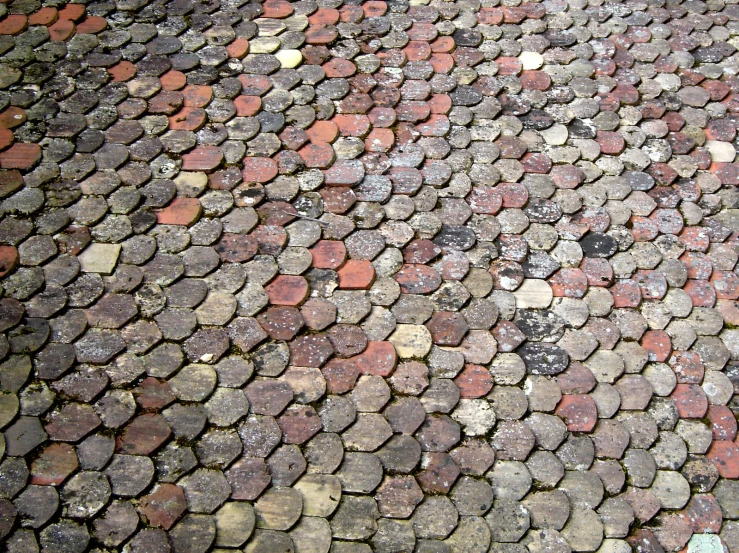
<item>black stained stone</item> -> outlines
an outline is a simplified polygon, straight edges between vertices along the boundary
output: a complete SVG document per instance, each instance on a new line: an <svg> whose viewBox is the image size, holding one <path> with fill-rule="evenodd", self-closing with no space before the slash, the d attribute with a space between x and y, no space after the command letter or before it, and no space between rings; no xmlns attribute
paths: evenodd
<svg viewBox="0 0 739 553"><path fill-rule="evenodd" d="M554 119L549 114L542 110L536 109L532 109L530 112L520 117L519 118L523 124L524 128L536 130L543 130L551 127L554 123Z"/></svg>
<svg viewBox="0 0 739 553"><path fill-rule="evenodd" d="M457 29L452 35L457 46L468 47L478 47L482 41L482 36L481 32L475 29Z"/></svg>
<svg viewBox="0 0 739 553"><path fill-rule="evenodd" d="M561 373L567 368L569 361L569 357L565 350L558 346L546 343L527 343L518 348L517 353L523 360L528 373L538 375L555 375Z"/></svg>
<svg viewBox="0 0 739 553"><path fill-rule="evenodd" d="M536 250L529 253L526 260L521 264L526 278L530 278L545 279L552 275L554 272L560 268L560 263L558 262L547 253L543 251Z"/></svg>
<svg viewBox="0 0 739 553"><path fill-rule="evenodd" d="M625 171L622 175L626 180L627 184L634 190L639 191L647 191L653 188L655 184L654 178L647 173L634 171Z"/></svg>
<svg viewBox="0 0 739 553"><path fill-rule="evenodd" d="M260 131L266 133L276 133L281 131L285 125L285 116L281 113L260 112L256 117L260 124Z"/></svg>
<svg viewBox="0 0 739 553"><path fill-rule="evenodd" d="M574 119L568 126L569 135L574 138L594 139L597 135L595 126L591 122L580 119ZM574 93L573 96L569 101L574 98Z"/></svg>
<svg viewBox="0 0 739 553"><path fill-rule="evenodd" d="M450 95L454 105L463 106L472 106L481 102L483 97L482 93L473 87L466 85L459 85Z"/></svg>
<svg viewBox="0 0 739 553"><path fill-rule="evenodd" d="M618 248L618 244L614 238L606 234L594 232L591 232L581 239L579 243L583 251L584 257L595 258L606 258L615 254Z"/></svg>
<svg viewBox="0 0 739 553"><path fill-rule="evenodd" d="M441 232L434 238L434 243L443 248L465 251L473 247L476 241L475 235L473 231L467 227L454 225L443 225Z"/></svg>
<svg viewBox="0 0 739 553"><path fill-rule="evenodd" d="M565 321L559 316L550 310L542 309L518 309L513 323L526 335L529 340L536 341L555 341L559 339L564 332L565 326Z"/></svg>
<svg viewBox="0 0 739 553"><path fill-rule="evenodd" d="M532 198L529 202L524 211L531 222L540 223L552 223L558 221L562 214L561 209L557 203L550 200L539 198Z"/></svg>

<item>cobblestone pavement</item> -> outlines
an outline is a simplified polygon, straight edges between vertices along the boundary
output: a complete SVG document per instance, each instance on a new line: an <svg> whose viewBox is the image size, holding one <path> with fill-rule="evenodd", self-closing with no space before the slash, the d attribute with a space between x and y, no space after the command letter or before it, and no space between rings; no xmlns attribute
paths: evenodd
<svg viewBox="0 0 739 553"><path fill-rule="evenodd" d="M739 269L739 163L735 163L739 109L739 4L719 0L541 1L455 0L89 1L0 0L0 313L0 540L9 553L207 553L398 553L739 552Z"/></svg>

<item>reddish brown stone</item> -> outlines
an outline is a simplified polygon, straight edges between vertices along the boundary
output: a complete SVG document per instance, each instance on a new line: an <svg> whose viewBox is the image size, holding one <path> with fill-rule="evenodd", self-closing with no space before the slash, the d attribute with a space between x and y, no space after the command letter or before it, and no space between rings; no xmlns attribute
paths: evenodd
<svg viewBox="0 0 739 553"><path fill-rule="evenodd" d="M697 353L690 351L684 351L682 352L674 352L668 362L675 372L678 383L693 384L701 384L704 374L704 365Z"/></svg>
<svg viewBox="0 0 739 553"><path fill-rule="evenodd" d="M707 417L711 424L711 428L714 440L735 440L737 433L737 421L733 413L729 407L722 405L709 405L707 413Z"/></svg>
<svg viewBox="0 0 739 553"><path fill-rule="evenodd" d="M609 290L614 300L614 306L618 308L629 307L638 307L642 300L641 291L638 284L633 280L629 279L627 280L621 280L612 286Z"/></svg>
<svg viewBox="0 0 739 553"><path fill-rule="evenodd" d="M498 350L501 352L511 352L513 351L526 340L526 337L520 329L511 321L500 321L492 330L493 334L498 345Z"/></svg>
<svg viewBox="0 0 739 553"><path fill-rule="evenodd" d="M237 461L226 471L225 475L232 489L231 498L237 500L244 500L251 501L257 498L269 484L271 480L266 463L264 459L256 458L242 457Z"/></svg>
<svg viewBox="0 0 739 553"><path fill-rule="evenodd" d="M136 401L143 410L160 410L175 401L176 397L170 388L167 382L158 380L152 377L146 377L133 391Z"/></svg>
<svg viewBox="0 0 739 553"><path fill-rule="evenodd" d="M271 307L258 316L257 320L269 337L275 340L292 340L302 327L304 322L299 310L294 307Z"/></svg>
<svg viewBox="0 0 739 553"><path fill-rule="evenodd" d="M51 440L67 442L77 442L96 428L102 423L90 405L75 403L68 403L61 408L50 415L50 420L45 429Z"/></svg>
<svg viewBox="0 0 739 553"><path fill-rule="evenodd" d="M138 510L145 517L145 521L151 526L158 527L168 530L177 520L187 508L187 502L183 488L177 485L165 483L156 485L153 491L140 499Z"/></svg>
<svg viewBox="0 0 739 553"><path fill-rule="evenodd" d="M598 419L598 412L594 400L588 395L563 395L561 400L556 409L556 414L564 419L570 432L588 432L592 431L596 424Z"/></svg>
<svg viewBox="0 0 739 553"><path fill-rule="evenodd" d="M437 493L442 494L447 494L460 474L460 470L450 455L446 453L429 453L424 456L422 463L423 470L417 477L418 482L424 491L431 494Z"/></svg>
<svg viewBox="0 0 739 553"><path fill-rule="evenodd" d="M332 344L328 339L325 334L311 334L297 338L289 344L291 355L291 364L304 367L314 367L318 368L324 365L333 352Z"/></svg>
<svg viewBox="0 0 739 553"><path fill-rule="evenodd" d="M53 443L45 448L33 462L30 471L31 476L30 483L34 485L46 485L57 486L61 485L71 473L77 469L78 465L78 460L73 446L65 443Z"/></svg>
<svg viewBox="0 0 739 553"><path fill-rule="evenodd" d="M333 394L340 394L348 392L352 390L360 374L360 370L356 362L352 359L343 359L335 358L326 363L321 369L321 373L326 381L327 391Z"/></svg>
<svg viewBox="0 0 739 553"><path fill-rule="evenodd" d="M368 342L367 338L363 330L359 326L343 324L336 324L328 331L328 338L332 345L336 354L344 357L348 357L358 355L366 349Z"/></svg>
<svg viewBox="0 0 739 553"><path fill-rule="evenodd" d="M254 237L243 234L231 233L224 233L215 247L216 252L218 253L222 261L234 263L242 263L254 257L258 250L258 245L257 241Z"/></svg>
<svg viewBox="0 0 739 553"><path fill-rule="evenodd" d="M159 79L163 89L168 90L178 90L184 87L186 83L186 77L184 73L177 71L171 70L159 77Z"/></svg>
<svg viewBox="0 0 739 553"><path fill-rule="evenodd" d="M104 17L96 16L87 16L83 21L77 24L76 30L78 34L96 34L107 28L107 22Z"/></svg>
<svg viewBox="0 0 739 553"><path fill-rule="evenodd" d="M588 279L581 269L563 268L553 275L548 281L552 289L554 297L567 297L582 298L586 293L588 286Z"/></svg>
<svg viewBox="0 0 739 553"><path fill-rule="evenodd" d="M290 444L302 444L306 442L321 430L322 424L320 418L312 407L307 405L290 406L278 420L278 422L283 434L283 442Z"/></svg>
<svg viewBox="0 0 739 553"><path fill-rule="evenodd" d="M144 414L139 416L135 419L124 429L122 434L116 438L116 450L122 453L134 455L148 455L156 450L167 441L171 434L171 430L165 419L160 414Z"/></svg>
<svg viewBox="0 0 739 553"><path fill-rule="evenodd" d="M708 400L703 390L699 385L691 384L677 384L671 395L671 397L677 409L680 418L704 418L708 407Z"/></svg>
<svg viewBox="0 0 739 553"><path fill-rule="evenodd" d="M49 35L50 40L54 42L64 42L73 36L75 32L75 25L72 21L65 19L60 19L48 27Z"/></svg>
<svg viewBox="0 0 739 553"><path fill-rule="evenodd" d="M421 294L433 292L441 285L441 276L431 267L425 265L415 264L406 264L393 276L399 284L402 292L410 294Z"/></svg>
<svg viewBox="0 0 739 553"><path fill-rule="evenodd" d="M49 26L58 20L58 10L54 7L42 7L28 17L28 24L33 26L40 25Z"/></svg>
<svg viewBox="0 0 739 553"><path fill-rule="evenodd" d="M483 397L489 393L493 386L493 378L489 370L485 367L477 365L466 364L464 370L453 380L459 389L461 398L472 399Z"/></svg>
<svg viewBox="0 0 739 553"><path fill-rule="evenodd" d="M470 328L464 317L460 313L442 312L436 312L432 318L425 325L430 331L435 344L443 346L458 346Z"/></svg>
<svg viewBox="0 0 739 553"><path fill-rule="evenodd" d="M322 330L333 323L336 319L337 309L335 305L327 300L319 298L311 298L302 305L300 310L306 325L313 330Z"/></svg>
<svg viewBox="0 0 739 553"><path fill-rule="evenodd" d="M679 515L683 521L689 525L694 533L701 534L707 533L714 534L718 534L721 529L723 516L721 508L718 502L714 496L710 494L697 494L692 497L684 510Z"/></svg>
<svg viewBox="0 0 739 553"><path fill-rule="evenodd" d="M261 378L251 382L245 389L245 393L251 405L251 410L255 413L261 415L278 416L293 399L293 392L288 383L283 381L269 378Z"/></svg>
<svg viewBox="0 0 739 553"><path fill-rule="evenodd" d="M563 394L587 394L595 387L597 383L593 374L590 370L581 363L577 362L571 362L567 370L557 376L556 379Z"/></svg>
<svg viewBox="0 0 739 553"><path fill-rule="evenodd" d="M338 138L339 132L338 126L333 121L316 121L311 127L306 130L309 138L314 144L326 144L334 142Z"/></svg>

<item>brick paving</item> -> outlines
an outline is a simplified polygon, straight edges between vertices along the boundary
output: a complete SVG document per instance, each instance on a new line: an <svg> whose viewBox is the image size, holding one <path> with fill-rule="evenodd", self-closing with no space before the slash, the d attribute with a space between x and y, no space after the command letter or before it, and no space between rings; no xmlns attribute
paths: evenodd
<svg viewBox="0 0 739 553"><path fill-rule="evenodd" d="M739 7L731 0L542 0L303 0L295 1L0 0L0 544L8 553L195 553L239 551L247 553L739 553L739 162L735 163L739 117Z"/></svg>

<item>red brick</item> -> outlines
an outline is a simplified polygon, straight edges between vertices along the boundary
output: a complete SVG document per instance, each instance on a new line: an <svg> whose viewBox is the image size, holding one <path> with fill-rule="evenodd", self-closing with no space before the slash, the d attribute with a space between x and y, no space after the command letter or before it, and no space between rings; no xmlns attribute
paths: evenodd
<svg viewBox="0 0 739 553"><path fill-rule="evenodd" d="M711 427L714 440L735 440L737 433L737 420L730 408L724 405L709 405L707 413L707 418L711 423Z"/></svg>
<svg viewBox="0 0 739 553"><path fill-rule="evenodd" d="M322 427L321 419L312 407L307 405L290 406L281 417L277 420L283 434L283 442L290 444L303 444L320 431Z"/></svg>
<svg viewBox="0 0 739 553"><path fill-rule="evenodd" d="M552 289L554 297L567 297L582 298L586 293L588 286L588 279L581 269L570 268L562 268L553 276L548 281Z"/></svg>
<svg viewBox="0 0 739 553"><path fill-rule="evenodd" d="M261 157L248 157L243 160L244 167L242 173L244 182L250 182L267 183L277 176L278 172L277 165L272 159Z"/></svg>
<svg viewBox="0 0 739 553"><path fill-rule="evenodd" d="M116 450L121 453L135 455L148 455L152 453L165 443L169 438L171 434L171 430L166 421L160 414L143 414L134 419L123 431L121 435L116 438Z"/></svg>
<svg viewBox="0 0 739 553"><path fill-rule="evenodd" d="M63 42L69 39L75 32L75 25L72 21L65 19L60 19L48 28L51 42Z"/></svg>
<svg viewBox="0 0 739 553"><path fill-rule="evenodd" d="M723 516L721 508L718 502L714 496L710 494L695 494L690 500L687 506L679 515L691 528L694 533L701 534L707 533L714 534L718 534L721 529Z"/></svg>
<svg viewBox="0 0 739 553"><path fill-rule="evenodd" d="M343 289L365 290L371 288L375 275L375 269L371 262L367 260L355 260L351 259L346 262L342 268L338 271L339 287Z"/></svg>
<svg viewBox="0 0 739 553"><path fill-rule="evenodd" d="M185 86L186 82L186 77L183 73L174 70L170 70L159 78L161 85L164 90L178 90Z"/></svg>
<svg viewBox="0 0 739 553"><path fill-rule="evenodd" d="M76 31L79 34L96 34L107 28L107 22L104 17L96 16L87 16L85 20L77 24Z"/></svg>
<svg viewBox="0 0 739 553"><path fill-rule="evenodd" d="M417 264L405 264L394 276L395 280L399 283L402 292L412 294L423 294L435 291L441 284L441 277L436 270L429 266Z"/></svg>
<svg viewBox="0 0 739 553"><path fill-rule="evenodd" d="M708 408L708 401L706 396L701 387L695 384L677 384L671 395L671 397L677 409L679 416L684 419L695 418L699 419L704 417Z"/></svg>
<svg viewBox="0 0 739 553"><path fill-rule="evenodd" d="M493 378L490 372L486 367L477 365L467 364L464 369L454 380L460 391L460 397L466 399L474 399L483 397L491 391L493 386Z"/></svg>
<svg viewBox="0 0 739 553"><path fill-rule="evenodd" d="M136 67L133 63L124 60L111 67L107 68L108 73L111 75L113 82L124 82L133 78L136 74Z"/></svg>
<svg viewBox="0 0 739 553"><path fill-rule="evenodd" d="M388 377L393 371L397 361L397 354L392 343L385 341L369 341L365 350L362 354L351 358L356 365L361 374Z"/></svg>
<svg viewBox="0 0 739 553"><path fill-rule="evenodd" d="M187 502L183 488L177 485L166 483L158 484L152 492L141 498L138 508L139 512L144 516L147 523L151 526L158 527L168 530L177 520L187 508Z"/></svg>
<svg viewBox="0 0 739 553"><path fill-rule="evenodd" d="M85 6L82 4L67 4L63 9L58 12L58 16L60 20L65 20L78 21L85 13Z"/></svg>
<svg viewBox="0 0 739 553"><path fill-rule="evenodd" d="M226 47L228 54L230 58L242 59L248 53L249 47L249 43L247 39L243 37L238 37Z"/></svg>
<svg viewBox="0 0 739 553"><path fill-rule="evenodd" d="M369 131L371 127L369 116L360 114L337 114L332 118L332 122L338 127L339 133L343 136L353 136L358 137L365 136Z"/></svg>
<svg viewBox="0 0 739 553"><path fill-rule="evenodd" d="M19 258L17 248L14 246L0 246L0 278L4 277L11 273L17 266Z"/></svg>
<svg viewBox="0 0 739 553"><path fill-rule="evenodd" d="M322 144L325 143L332 143L338 138L339 130L337 124L331 121L316 121L311 127L306 130L310 140L314 143Z"/></svg>
<svg viewBox="0 0 739 553"><path fill-rule="evenodd" d="M224 233L215 248L222 261L233 263L242 263L254 257L258 250L258 245L255 238L247 235L234 233Z"/></svg>
<svg viewBox="0 0 739 553"><path fill-rule="evenodd" d="M458 346L470 328L465 318L460 313L444 312L440 311L435 313L431 319L425 324L432 336L434 343L441 346Z"/></svg>
<svg viewBox="0 0 739 553"><path fill-rule="evenodd" d="M453 458L448 453L429 453L425 458L422 471L417 477L418 482L426 493L433 494L448 494L460 473L460 469L454 462Z"/></svg>
<svg viewBox="0 0 739 553"><path fill-rule="evenodd" d="M231 498L235 500L244 500L251 501L257 498L270 483L271 477L264 459L256 458L242 457L231 466L225 474L228 481L232 489L232 493Z"/></svg>
<svg viewBox="0 0 739 553"><path fill-rule="evenodd" d="M321 240L310 250L313 258L312 266L317 268L328 269L336 269L341 266L346 258L346 248L342 241L325 240Z"/></svg>
<svg viewBox="0 0 739 553"><path fill-rule="evenodd" d="M589 395L563 395L555 413L564 420L567 425L568 431L573 432L591 432L595 426L598 420L598 414L595 402Z"/></svg>
<svg viewBox="0 0 739 553"><path fill-rule="evenodd" d="M261 17L268 18L285 18L291 15L294 11L294 9L290 2L283 0L268 0L262 5L263 11Z"/></svg>
<svg viewBox="0 0 739 553"><path fill-rule="evenodd" d="M338 30L333 26L310 26L305 32L306 43L310 45L322 45L332 43L338 36Z"/></svg>
<svg viewBox="0 0 739 553"><path fill-rule="evenodd" d="M162 209L157 212L157 223L167 225L179 225L190 226L198 220L202 211L202 207L198 198L175 198L166 208Z"/></svg>
<svg viewBox="0 0 739 553"><path fill-rule="evenodd" d="M705 280L690 280L683 286L683 290L691 297L693 306L698 307L713 307L716 301L716 293L711 283Z"/></svg>
<svg viewBox="0 0 739 553"><path fill-rule="evenodd" d="M30 472L31 476L30 483L34 485L45 485L57 486L61 485L68 476L78 468L78 460L73 446L65 443L52 443L43 449L43 450L31 465Z"/></svg>
<svg viewBox="0 0 739 553"><path fill-rule="evenodd" d="M200 171L209 172L215 169L222 163L224 156L220 148L213 146L198 146L193 150L182 156L182 170L189 171Z"/></svg>
<svg viewBox="0 0 739 553"><path fill-rule="evenodd" d="M666 332L659 330L650 330L645 332L641 339L641 346L648 351L649 361L664 362L670 357L672 350L671 338Z"/></svg>
<svg viewBox="0 0 739 553"><path fill-rule="evenodd" d="M58 10L54 7L43 7L34 13L28 16L28 24L33 26L40 25L49 26L58 20Z"/></svg>
<svg viewBox="0 0 739 553"><path fill-rule="evenodd" d="M12 14L6 16L4 19L0 20L0 35L15 35L19 34L25 30L28 24L28 16L21 14Z"/></svg>
<svg viewBox="0 0 739 553"><path fill-rule="evenodd" d="M326 381L327 391L332 394L342 394L352 390L361 372L355 361L351 359L346 359L334 358L324 365L321 369L321 373Z"/></svg>
<svg viewBox="0 0 739 553"><path fill-rule="evenodd" d="M194 107L184 107L177 113L169 117L169 128L172 130L179 130L196 131L203 127L207 118L205 110Z"/></svg>
<svg viewBox="0 0 739 553"><path fill-rule="evenodd" d="M387 152L393 147L395 140L395 135L391 129L377 128L371 131L365 140L365 150L368 152Z"/></svg>
<svg viewBox="0 0 739 553"><path fill-rule="evenodd" d="M674 352L668 362L675 373L679 383L692 384L700 384L704 376L704 365L697 353L690 351L683 351L681 352Z"/></svg>
<svg viewBox="0 0 739 553"><path fill-rule="evenodd" d="M0 167L3 169L18 169L25 170L29 169L39 161L41 157L41 149L38 144L26 143L17 143L0 153Z"/></svg>
<svg viewBox="0 0 739 553"><path fill-rule="evenodd" d="M298 151L299 154L303 159L307 167L312 168L325 168L331 165L335 157L334 151L330 144L312 143L314 144L308 144Z"/></svg>
<svg viewBox="0 0 739 553"><path fill-rule="evenodd" d="M277 305L296 306L303 302L306 298L308 294L309 288L307 281L302 276L286 275L280 275L264 288L267 293L272 304Z"/></svg>
<svg viewBox="0 0 739 553"><path fill-rule="evenodd" d="M271 307L262 313L257 317L257 321L267 334L274 340L292 340L302 328L304 321L299 310L293 307L278 306L276 307Z"/></svg>
<svg viewBox="0 0 739 553"><path fill-rule="evenodd" d="M721 477L731 479L739 479L739 447L731 441L725 440L715 440L712 444L705 456L716 466Z"/></svg>
<svg viewBox="0 0 739 553"><path fill-rule="evenodd" d="M237 115L241 117L255 115L260 111L262 102L260 96L255 96L241 95L234 99L234 106L235 106Z"/></svg>

